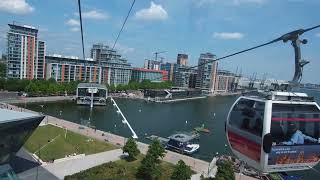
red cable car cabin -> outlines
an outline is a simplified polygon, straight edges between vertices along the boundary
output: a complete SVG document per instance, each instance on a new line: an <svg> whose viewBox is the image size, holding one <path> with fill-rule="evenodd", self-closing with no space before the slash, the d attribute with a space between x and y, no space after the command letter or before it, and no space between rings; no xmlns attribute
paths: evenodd
<svg viewBox="0 0 320 180"><path fill-rule="evenodd" d="M234 154L242 161L264 173L287 171L293 171L309 169L317 164L320 159L320 145L319 141L320 131L320 109L318 105L314 100L303 93L279 92L271 92L260 94L256 96L240 96L233 105L228 115L226 127L228 143Z"/></svg>

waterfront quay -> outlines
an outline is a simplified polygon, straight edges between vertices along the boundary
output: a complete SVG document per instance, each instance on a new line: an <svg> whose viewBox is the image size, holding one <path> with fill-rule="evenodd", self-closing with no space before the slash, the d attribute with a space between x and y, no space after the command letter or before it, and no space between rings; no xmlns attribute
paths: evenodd
<svg viewBox="0 0 320 180"><path fill-rule="evenodd" d="M126 143L127 138L117 135L92 128L88 127L82 128L84 126L78 124L61 119L54 117L50 116L46 116L40 125L50 124L66 129L67 131L71 131L77 133L93 138L110 143L115 145L122 146ZM180 160L182 160L194 170L197 174L201 174L206 175L208 174L209 162L208 162L188 156L177 153L168 150L163 160L170 163L175 164ZM146 154L149 145L138 141L138 147L142 154ZM23 111L37 113L32 111L25 109L12 105L7 105L10 110ZM211 173L215 174L217 168L212 168ZM7 106L3 104L2 104L2 106Z"/></svg>

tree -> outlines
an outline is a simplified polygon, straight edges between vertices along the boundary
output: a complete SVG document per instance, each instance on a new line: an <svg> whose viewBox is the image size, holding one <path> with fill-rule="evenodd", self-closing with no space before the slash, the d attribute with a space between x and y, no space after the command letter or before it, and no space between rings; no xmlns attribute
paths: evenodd
<svg viewBox="0 0 320 180"><path fill-rule="evenodd" d="M0 90L4 89L6 86L6 80L4 78L0 78Z"/></svg>
<svg viewBox="0 0 320 180"><path fill-rule="evenodd" d="M216 175L216 179L219 180L234 180L235 178L233 169L232 165L230 161L227 161L218 166L218 171Z"/></svg>
<svg viewBox="0 0 320 180"><path fill-rule="evenodd" d="M37 95L38 91L39 91L38 87L34 82L30 82L25 88L25 90L30 96L34 96Z"/></svg>
<svg viewBox="0 0 320 180"><path fill-rule="evenodd" d="M6 64L1 62L0 60L0 77L6 77Z"/></svg>
<svg viewBox="0 0 320 180"><path fill-rule="evenodd" d="M172 180L186 180L191 178L192 172L191 168L184 163L184 161L180 160L179 160L177 165L175 166L174 171L171 177Z"/></svg>
<svg viewBox="0 0 320 180"><path fill-rule="evenodd" d="M129 138L128 140L122 149L124 153L128 153L128 159L129 161L134 160L135 160L135 158L140 152L134 139L133 138Z"/></svg>
<svg viewBox="0 0 320 180"><path fill-rule="evenodd" d="M163 158L165 154L165 150L163 146L161 144L159 140L156 140L152 142L152 143L149 147L149 148L145 157L142 161L140 167L138 168L137 175L138 178L151 180L156 179L158 179L161 175L161 170L159 166L160 162L159 157Z"/></svg>
<svg viewBox="0 0 320 180"><path fill-rule="evenodd" d="M149 147L147 154L150 154L156 163L160 163L160 162L159 158L163 158L165 154L165 150L163 146L160 142L159 140L154 140Z"/></svg>

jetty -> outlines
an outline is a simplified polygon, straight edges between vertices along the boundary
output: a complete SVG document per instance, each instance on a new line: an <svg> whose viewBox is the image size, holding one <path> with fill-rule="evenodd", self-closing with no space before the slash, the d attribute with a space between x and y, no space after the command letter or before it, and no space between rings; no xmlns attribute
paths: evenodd
<svg viewBox="0 0 320 180"><path fill-rule="evenodd" d="M132 132L132 136L134 139L138 139L138 136L137 135L129 123L126 118L123 114L121 110L118 106L115 100L111 97L110 96L111 101L113 104L113 105L117 110L116 112L121 115L122 119L123 117L122 123L127 125L131 132Z"/></svg>
<svg viewBox="0 0 320 180"><path fill-rule="evenodd" d="M187 101L191 100L204 99L208 97L205 96L202 96L198 97L194 97L174 99L169 99L153 98L146 98L145 100L147 101L159 103L171 103L176 102Z"/></svg>

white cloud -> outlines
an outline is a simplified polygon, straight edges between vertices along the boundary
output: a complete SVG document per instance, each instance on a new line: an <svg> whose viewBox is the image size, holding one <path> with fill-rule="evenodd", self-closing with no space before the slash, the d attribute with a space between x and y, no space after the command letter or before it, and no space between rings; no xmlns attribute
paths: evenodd
<svg viewBox="0 0 320 180"><path fill-rule="evenodd" d="M214 38L228 40L238 40L243 38L244 36L244 34L237 32L215 32L213 35Z"/></svg>
<svg viewBox="0 0 320 180"><path fill-rule="evenodd" d="M206 5L215 4L213 3L218 3L222 4L223 3L227 5L234 5L238 6L236 5L247 4L256 4L260 5L265 3L269 0L193 0L192 2L194 3L196 7L205 7Z"/></svg>
<svg viewBox="0 0 320 180"><path fill-rule="evenodd" d="M74 27L70 28L70 31L75 32L81 31L80 30L80 28L78 27Z"/></svg>
<svg viewBox="0 0 320 180"><path fill-rule="evenodd" d="M168 14L164 8L159 4L155 4L152 0L151 3L150 7L146 9L142 9L136 12L135 14L135 18L141 20L151 20L149 21L156 20L164 20L168 18Z"/></svg>
<svg viewBox="0 0 320 180"><path fill-rule="evenodd" d="M320 32L315 35L318 37L320 37Z"/></svg>
<svg viewBox="0 0 320 180"><path fill-rule="evenodd" d="M66 23L67 25L72 26L79 26L80 24L81 23L77 20L73 19L69 19Z"/></svg>
<svg viewBox="0 0 320 180"><path fill-rule="evenodd" d="M99 20L108 19L109 17L109 16L99 11L95 10L90 10L92 11L89 11L82 13L83 18L92 19Z"/></svg>
<svg viewBox="0 0 320 180"><path fill-rule="evenodd" d="M0 0L0 11L3 11L15 14L26 14L34 11L34 7L33 7L26 2L26 0Z"/></svg>

